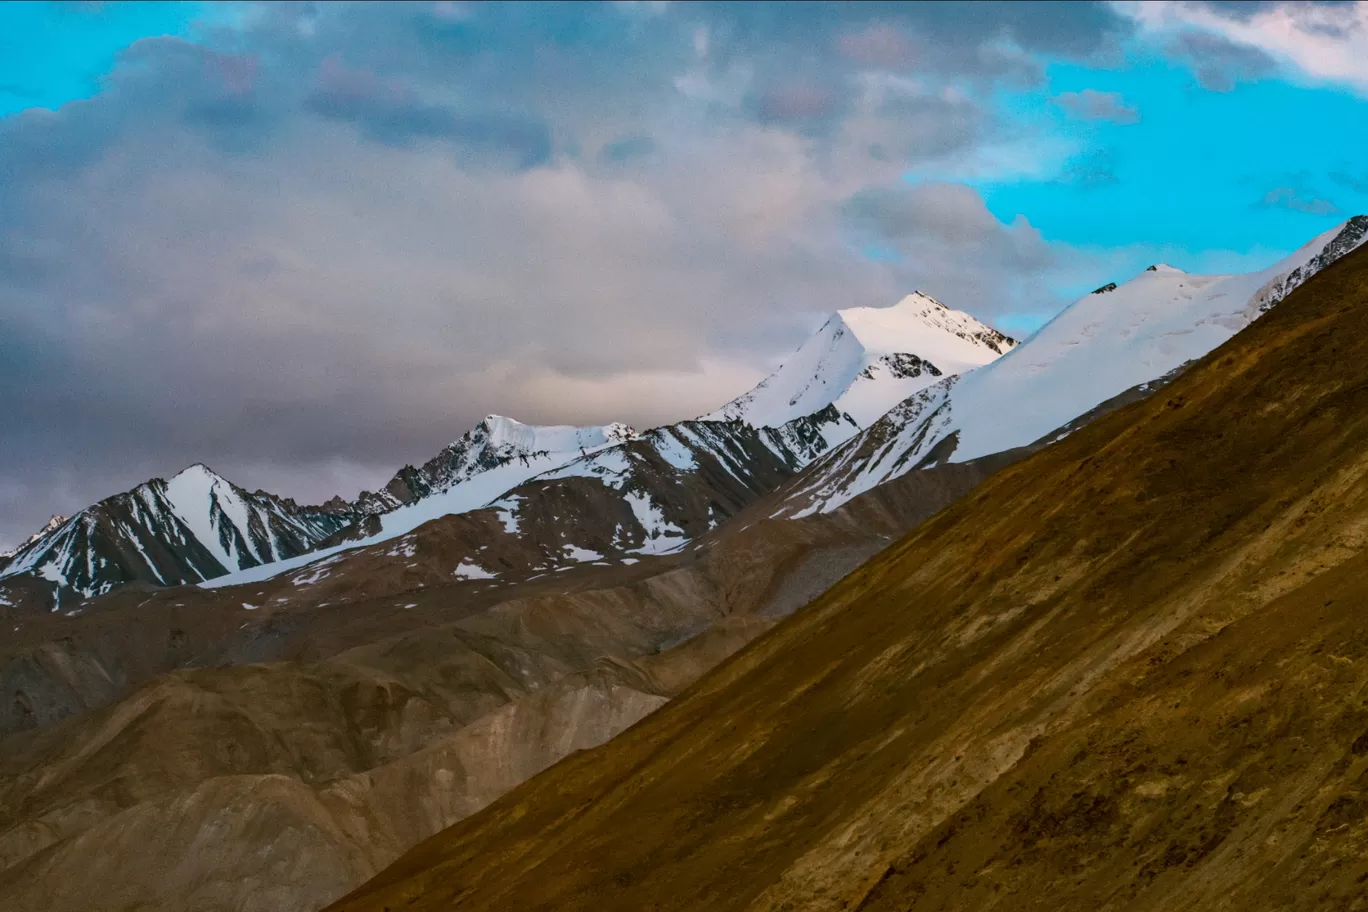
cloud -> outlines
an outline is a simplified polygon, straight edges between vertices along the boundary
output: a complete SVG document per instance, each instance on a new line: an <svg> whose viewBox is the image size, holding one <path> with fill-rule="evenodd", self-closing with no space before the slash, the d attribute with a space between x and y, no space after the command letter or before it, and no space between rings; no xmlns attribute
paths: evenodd
<svg viewBox="0 0 1368 912"><path fill-rule="evenodd" d="M1355 175L1345 170L1331 173L1329 177L1333 182L1360 194L1368 194L1368 175Z"/></svg>
<svg viewBox="0 0 1368 912"><path fill-rule="evenodd" d="M1050 286L1054 273L1071 268L1072 253L1046 242L1024 217L1005 224L990 212L977 191L962 184L929 182L914 184L899 183L860 191L842 205L847 228L858 243L871 244L897 257L889 257L904 287L921 289L953 307L990 319L1010 314L1057 309L1060 302Z"/></svg>
<svg viewBox="0 0 1368 912"><path fill-rule="evenodd" d="M1216 90L1227 90L1237 78L1258 76L1275 63L1316 81L1349 85L1361 92L1368 91L1368 5L1356 3L1277 2L1265 3L1196 3L1179 0L1157 0L1153 2L1129 2L1116 4L1118 11L1130 17L1148 33L1178 35L1177 52L1193 60L1199 80Z"/></svg>
<svg viewBox="0 0 1368 912"><path fill-rule="evenodd" d="M1218 92L1230 92L1239 82L1260 78L1276 70L1276 62L1264 51L1258 48L1237 44L1218 34L1187 29L1173 37L1170 43L1171 52L1189 61L1200 86Z"/></svg>
<svg viewBox="0 0 1368 912"><path fill-rule="evenodd" d="M1340 211L1333 202L1313 195L1301 189L1289 186L1281 186L1268 191L1256 206L1263 208L1278 208L1315 215L1328 215Z"/></svg>
<svg viewBox="0 0 1368 912"><path fill-rule="evenodd" d="M1110 149L1099 149L1077 156L1066 163L1061 175L1062 182L1085 190L1092 190L1112 185L1118 184L1119 180L1115 172L1116 164L1116 154Z"/></svg>
<svg viewBox="0 0 1368 912"><path fill-rule="evenodd" d="M1138 122L1140 118L1137 110L1126 102L1119 92L1101 92L1091 89L1085 89L1079 92L1064 92L1051 99L1072 116L1084 120L1100 120L1123 124L1130 124Z"/></svg>
<svg viewBox="0 0 1368 912"><path fill-rule="evenodd" d="M1053 249L1026 222L999 223L968 188L898 186L909 167L969 159L1003 139L990 102L995 84L1039 78L1038 54L1084 57L1112 45L1128 26L1105 5L1001 5L972 14L946 5L821 4L509 5L258 5L205 28L202 41L150 37L130 46L95 98L0 119L0 543L19 538L48 518L201 459L243 484L314 501L382 483L401 462L425 459L490 411L538 422L665 422L701 413L747 388L760 366L792 348L833 307L890 302L913 286L991 318L1025 301L1048 308L1049 290L1033 272ZM867 234L897 249L898 260L874 261L860 252Z"/></svg>

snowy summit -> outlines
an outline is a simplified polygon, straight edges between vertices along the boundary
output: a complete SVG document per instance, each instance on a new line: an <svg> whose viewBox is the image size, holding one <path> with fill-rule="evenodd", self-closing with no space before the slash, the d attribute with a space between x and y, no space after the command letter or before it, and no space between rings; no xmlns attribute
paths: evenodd
<svg viewBox="0 0 1368 912"><path fill-rule="evenodd" d="M987 364L1013 348L1017 342L965 313L949 308L921 292L914 292L889 308L861 307L839 310L781 366L755 388L706 416L705 420L741 420L758 427L778 427L790 421L816 413L831 405L864 428L900 401L943 378Z"/></svg>

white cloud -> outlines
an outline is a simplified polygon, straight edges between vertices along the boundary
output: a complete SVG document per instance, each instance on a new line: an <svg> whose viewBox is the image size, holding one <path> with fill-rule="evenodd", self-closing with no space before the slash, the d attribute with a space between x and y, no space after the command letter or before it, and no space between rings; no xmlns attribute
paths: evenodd
<svg viewBox="0 0 1368 912"><path fill-rule="evenodd" d="M1029 226L996 223L974 194L927 208L947 223L900 242L908 263L872 262L852 242L844 202L920 166L978 176L1028 172L1050 155L1048 140L1003 130L991 107L993 81L1039 76L1030 49L1086 54L1116 23L1104 6L1044 19L1006 4L991 16L938 5L896 7L723 5L412 6L264 5L209 32L206 45L166 38L138 41L96 98L0 122L0 389L9 395L0 430L0 540L143 480L203 459L241 483L311 499L382 481L381 468L424 459L490 411L538 422L625 420L643 425L697 415L744 390L776 356L790 352L828 309L893 302L912 283L986 316L1001 313L1045 245ZM1006 35L1017 50L995 53Z"/></svg>
<svg viewBox="0 0 1368 912"><path fill-rule="evenodd" d="M1345 84L1361 92L1368 91L1368 3L1330 4L1294 2L1270 4L1239 13L1216 4L1191 3L1180 0L1148 0L1144 2L1121 2L1114 6L1150 33L1173 33L1187 28L1216 35L1236 45L1261 51L1288 68L1316 81Z"/></svg>

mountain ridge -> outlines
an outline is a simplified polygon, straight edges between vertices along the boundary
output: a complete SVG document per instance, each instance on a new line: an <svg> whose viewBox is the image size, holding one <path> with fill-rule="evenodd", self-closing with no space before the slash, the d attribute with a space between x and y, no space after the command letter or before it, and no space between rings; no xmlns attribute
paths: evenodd
<svg viewBox="0 0 1368 912"><path fill-rule="evenodd" d="M747 440L775 454L794 471L818 460L807 484L781 512L784 516L833 509L856 494L907 470L943 459L965 460L1023 446L1125 389L1154 379L1232 335L1322 268L1364 242L1368 218L1355 217L1267 270L1242 276L1195 276L1158 264L1128 282L1078 300L1022 344L918 291L885 308L858 307L839 310L790 358L755 388L713 413L765 429ZM359 541L398 537L427 519L484 507L527 480L644 436L621 422L594 427L528 425L491 414L420 466L404 465L381 490L308 507L260 490L250 495L220 476L190 484L193 465L166 482L173 506L143 509L158 500L154 480L81 511L82 523L48 530L0 563L0 580L28 573L57 584L57 598L99 595L115 586L138 581L159 585L198 583L273 565L281 573ZM1072 376L1052 366L1130 334L1150 347L1114 345ZM1201 317L1165 315L1163 308L1190 303L1205 292L1208 304L1220 298L1246 301L1238 307L1209 306ZM990 381L1008 375L1013 390L1061 376L1058 388L1012 399ZM96 521L90 510L119 513L119 520ZM1095 386L1091 400L1074 391ZM1050 343L1054 354L1038 355Z"/></svg>
<svg viewBox="0 0 1368 912"><path fill-rule="evenodd" d="M234 532L199 509L180 511L197 516L197 522L175 521L158 512L161 526L131 531L144 514L136 510L116 527L114 538L95 536L91 525L84 534L48 532L0 567L0 580L33 572L63 588L88 598L134 580L163 585L220 581L216 586L269 578L366 542L370 544L404 535L424 521L481 508L537 476L582 463L594 454L649 438L670 463L668 452L686 452L704 438L716 446L723 465L738 440L755 449L743 461L776 459L793 472L860 429L860 421L839 406L855 410L865 421L909 390L1011 348L1013 340L917 291L888 308L852 308L837 312L801 352L834 344L839 363L830 377L819 370L805 381L811 389L832 387L834 398L821 392L782 421L743 423L757 427L757 433L707 431L700 436L690 429L710 419L680 422L642 433L618 421L603 426L529 425L492 413L420 466L404 465L379 491L363 491L351 502L337 496L317 506L303 506L260 490L251 497L309 519L282 550L233 550L223 544L250 537L245 527ZM208 501L208 513L215 516L215 499L202 491L181 497L181 501ZM140 496L143 486L100 502L107 511L117 499ZM902 350L916 345L933 354L944 368L920 354ZM785 376L810 369L798 359ZM198 474L198 462L172 478ZM148 557L149 539L157 542L157 558ZM227 490L242 490L215 473ZM696 525L701 517L690 516L685 525ZM239 525L249 523L238 509ZM241 494L225 499L239 504Z"/></svg>
<svg viewBox="0 0 1368 912"><path fill-rule="evenodd" d="M1368 240L1368 216L1357 216L1307 242L1299 250L1262 271L1231 275L1193 275L1171 267L1152 267L1108 291L1084 295L1002 357L978 369L937 382L897 405L881 418L823 456L783 514L799 516L832 509L859 493L919 466L948 460L960 462L1031 444L1109 398L1155 380L1210 351L1255 321L1305 281Z"/></svg>
<svg viewBox="0 0 1368 912"><path fill-rule="evenodd" d="M305 552L316 541L341 527L348 519L318 508L300 507L293 501L263 492L251 493L221 477L202 463L195 463L167 479L155 478L84 509L19 549L0 572L0 580L25 573L57 584L59 594L66 589L85 596L103 594L119 584L139 581L164 586L191 583L225 573L231 567L254 566Z"/></svg>
<svg viewBox="0 0 1368 912"><path fill-rule="evenodd" d="M1364 448L1336 436L1355 425L1353 373L1331 400L1316 378L1359 344L1317 325L1292 353L1262 345L1294 323L1275 310L1227 346L1256 346L1256 358L1212 356L1126 390L1024 448L964 462L945 461L960 444L953 427L918 458L936 467L887 480L835 510L799 520L770 518L773 504L821 458L824 423L846 420L833 405L790 428L755 428L743 422L680 422L573 458L475 509L385 530L424 502L360 520L391 537L301 556L290 571L203 587L127 586L73 612L32 615L0 586L0 614L15 625L0 653L0 730L6 731L0 774L0 894L33 910L177 910L190 900L213 912L314 907L351 888L422 838L491 802L548 764L599 770L584 752L631 725L669 733L672 697L739 647L746 687L701 710L691 702L684 741L650 739L644 750L699 770L707 795L640 780L648 800L613 826L622 843L599 852L601 833L541 825L569 792L535 803L507 867L499 833L480 843L474 883L459 898L472 907L505 888L491 908L643 908L664 878L656 906L722 907L750 894L788 909L829 895L854 907L864 900L819 877L835 860L867 866L870 909L914 867L921 882L943 884L946 865L918 868L914 857L880 855L904 833L878 829L886 819L919 826L927 807L871 804L880 785L920 774L951 798L983 780L984 748L1032 711L1073 698L1078 668L1049 663L1083 649L1082 675L1117 667L1116 640L1135 650L1152 633L1123 626L1183 591L1153 548L1238 524L1264 537L1226 590L1239 596L1291 583L1356 546L1359 526L1346 505L1368 502L1352 473L1255 473L1233 493L1192 473L1187 461L1127 447L1159 426L1158 446L1182 443L1210 465L1253 428L1353 456ZM769 641L742 646L854 568L851 584L880 590L847 629L819 602L771 634L805 651L752 666ZM947 536L944 513L918 534L945 546L861 564L896 535L956 501L985 524ZM1219 432L1174 437L1173 424L1207 408L1189 384L1214 379L1244 404L1217 415ZM1068 814L1073 787L1023 810L1038 855ZM624 798L610 769L610 780L568 811L592 826ZM1099 446L1114 408L1158 418ZM855 830L777 829L812 814L844 814ZM1292 364L1291 387L1238 389L1262 370ZM758 791L788 786L799 785L728 832ZM692 841L676 852L658 840L680 813ZM413 900L451 903L407 881L392 910ZM794 873L769 881L775 851L794 853ZM1100 462L1132 474L1089 483L1086 472ZM849 733L860 743L829 768L819 766ZM1168 507L1149 527L1137 509L1157 496ZM988 699L957 729L953 714L976 694ZM1179 809L1202 806L1201 794L1174 787ZM534 780L494 805L491 815L539 787ZM717 677L698 682L684 700L718 692ZM917 737L942 738L936 752L917 754ZM1043 652L1033 630L1065 638ZM1100 793L1103 809L1135 801ZM985 865L934 856L977 873ZM906 908L908 893L892 893L891 909ZM1121 623L1115 639L1091 625ZM776 716L765 700L788 691ZM609 882L579 889L600 870ZM947 829L923 846L934 855ZM760 864L732 882L730 870ZM1108 593L1135 599L1119 609Z"/></svg>
<svg viewBox="0 0 1368 912"><path fill-rule="evenodd" d="M1045 908L1065 910L1336 909L1361 906L1365 881L1368 649L1361 623L1368 502L1367 251L1356 250L1297 289L1286 303L1203 357L1160 393L1117 410L994 475L606 746L571 756L482 811L416 847L329 912L502 908L713 910Z"/></svg>

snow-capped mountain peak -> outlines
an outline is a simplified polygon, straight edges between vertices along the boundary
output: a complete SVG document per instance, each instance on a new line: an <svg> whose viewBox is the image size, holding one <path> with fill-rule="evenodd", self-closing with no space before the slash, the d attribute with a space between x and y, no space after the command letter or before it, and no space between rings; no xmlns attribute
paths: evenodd
<svg viewBox="0 0 1368 912"><path fill-rule="evenodd" d="M447 491L485 472L515 465L515 474L522 474L521 469L542 471L603 447L617 444L637 437L636 432L627 425L617 422L601 426L549 426L529 425L505 416L490 414L418 470L410 470L416 477L406 479L413 497L406 498L406 503L434 493Z"/></svg>
<svg viewBox="0 0 1368 912"><path fill-rule="evenodd" d="M1368 216L1358 216L1313 239L1293 254L1261 271L1235 275L1198 275L1157 263L1125 283L1108 285L1074 302L1004 358L918 393L824 458L804 488L793 496L790 516L832 510L860 493L933 460L963 462L1035 443L1111 399L1142 388L1218 347L1323 268L1368 241Z"/></svg>
<svg viewBox="0 0 1368 912"><path fill-rule="evenodd" d="M501 453L526 454L542 452L571 453L629 440L636 436L636 432L626 424L615 422L602 426L543 426L527 425L509 417L490 414L466 437L477 438L482 437L485 446Z"/></svg>
<svg viewBox="0 0 1368 912"><path fill-rule="evenodd" d="M838 310L834 315L856 338L868 354L916 353L928 358L935 354L948 362L957 360L975 364L983 363L983 350L1001 355L1012 347L1012 341L966 313L952 309L920 291L915 291L894 305L887 307L857 307Z"/></svg>
<svg viewBox="0 0 1368 912"><path fill-rule="evenodd" d="M988 363L1012 348L1016 342L966 313L949 308L922 292L914 292L890 307L857 307L839 310L778 369L749 392L707 415L704 420L741 420L755 426L776 427L833 406L850 419L850 428L867 426L901 400L940 379Z"/></svg>
<svg viewBox="0 0 1368 912"><path fill-rule="evenodd" d="M227 572L299 555L352 520L349 516L331 514L319 508L299 508L291 501L261 492L249 493L199 462L165 480L156 478L94 504L64 522L57 516L26 543L0 571L0 579L21 574L37 576L86 595L99 594L125 582L137 580L164 585L197 582Z"/></svg>

